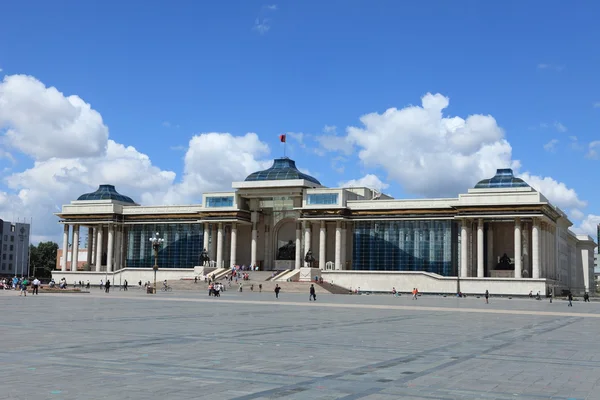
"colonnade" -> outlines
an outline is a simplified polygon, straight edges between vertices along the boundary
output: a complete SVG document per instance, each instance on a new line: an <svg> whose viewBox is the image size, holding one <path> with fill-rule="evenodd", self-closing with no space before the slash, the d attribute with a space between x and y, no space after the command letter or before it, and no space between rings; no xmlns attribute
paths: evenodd
<svg viewBox="0 0 600 400"><path fill-rule="evenodd" d="M516 217L514 221L513 248L514 278L528 277L528 273L524 275L524 262L529 263L529 233L531 238L531 278L537 279L544 278L557 279L557 268L558 238L556 226L539 218L533 218L527 222L527 227L532 226L524 230L524 221ZM494 222L480 218L476 220L466 219L461 220L460 235L460 264L459 277L465 277L474 276L470 272L470 262L475 256L476 268L476 277L481 278L485 277L485 255L486 249L488 256L487 263L490 268L496 263L494 248ZM487 221L487 241L484 237L484 230ZM476 252L473 253L472 242L476 242ZM476 228L476 235L471 231Z"/></svg>
<svg viewBox="0 0 600 400"><path fill-rule="evenodd" d="M318 257L314 257L322 269L326 265L327 225L325 221L312 222L311 221L295 222L295 257L294 268L298 269L309 264L305 262L306 252L312 248L312 230L315 225L319 231ZM225 267L224 243L226 238L225 231L225 223L220 222L212 223L204 222L203 248L208 251L208 257L216 262L217 267ZM335 234L334 269L342 270L346 262L347 223L343 221L336 221ZM238 224L233 221L230 225L230 255L229 268L237 264ZM250 252L250 265L254 267L257 263L258 237L258 224L254 222L251 227ZM266 225L264 234L265 250L266 258L270 259L270 249L272 242L270 226ZM208 240L211 236L217 240Z"/></svg>
<svg viewBox="0 0 600 400"><path fill-rule="evenodd" d="M100 272L104 256L106 254L106 272L111 272L122 268L124 237L122 230L117 228L116 224L99 224L88 227L87 263L89 267L94 266L95 272ZM71 253L71 271L76 271L79 261L79 242L82 225L74 224L64 224L61 270L67 272L68 254ZM104 233L105 228L108 232L105 244ZM106 253L103 250L106 243ZM69 243L71 243L71 247L69 250Z"/></svg>

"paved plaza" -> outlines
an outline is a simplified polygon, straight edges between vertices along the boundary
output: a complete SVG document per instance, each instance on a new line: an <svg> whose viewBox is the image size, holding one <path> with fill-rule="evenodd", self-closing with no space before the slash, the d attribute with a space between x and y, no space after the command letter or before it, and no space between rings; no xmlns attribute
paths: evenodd
<svg viewBox="0 0 600 400"><path fill-rule="evenodd" d="M94 288L90 294L46 294L24 298L12 291L0 293L5 319L0 330L4 352L0 366L0 379L4 384L0 398L15 399L351 399L371 400L416 399L600 399L600 347L596 341L600 325L600 303L575 302L571 309L564 300L538 301L527 299L492 299L489 305L476 298L462 299L424 296L415 301L409 297L321 295L316 303L308 302L308 295L282 293L279 301L270 293L225 293L220 299L208 298L204 292L176 292L147 295L138 290L105 294Z"/></svg>

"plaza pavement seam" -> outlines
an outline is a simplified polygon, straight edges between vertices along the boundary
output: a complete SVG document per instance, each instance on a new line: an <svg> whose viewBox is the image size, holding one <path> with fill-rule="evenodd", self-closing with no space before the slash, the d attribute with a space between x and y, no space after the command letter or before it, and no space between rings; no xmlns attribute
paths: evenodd
<svg viewBox="0 0 600 400"><path fill-rule="evenodd" d="M367 304L340 304L334 303L312 302L307 303L294 301L244 300L218 299L186 298L157 297L109 296L113 299L122 299L142 301L164 301L183 302L220 303L262 305L274 305L302 307L327 308L349 308L370 309L393 310L416 311L460 312L465 313L489 313L517 315L556 316L570 317L574 316L590 318L600 318L600 314L552 311L538 311L495 309L482 309L468 308L446 307L424 306L389 305ZM50 294L50 296L58 296L76 298L81 298L82 294ZM105 298L107 297L90 294L90 298L93 297Z"/></svg>
<svg viewBox="0 0 600 400"><path fill-rule="evenodd" d="M412 355L384 361L370 365L356 368L317 378L311 379L306 381L280 387L235 398L234 400L252 400L264 397L269 397L284 390L315 384L319 382L340 378L353 373L367 371L382 367L388 367L402 363L403 361L410 362L422 357L450 347L454 347L458 343L454 343L427 350ZM459 364L477 357L482 354L486 354L495 351L513 344L514 340L504 340L504 341L478 353L472 353L469 355L460 357L411 375L398 379L392 381L393 385L402 384L445 368ZM388 388L389 385L379 384L372 382L374 385L365 391L340 398L339 400L356 400L379 392ZM547 333L571 324L574 322L569 319L561 324L543 331ZM533 325L533 327L547 323L550 321L543 321L542 323ZM528 336L531 334L528 333L521 336Z"/></svg>

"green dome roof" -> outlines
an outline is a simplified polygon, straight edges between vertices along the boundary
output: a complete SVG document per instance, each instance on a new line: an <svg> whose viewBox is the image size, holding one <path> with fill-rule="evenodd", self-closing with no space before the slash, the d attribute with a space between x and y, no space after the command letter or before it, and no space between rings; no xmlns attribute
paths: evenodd
<svg viewBox="0 0 600 400"><path fill-rule="evenodd" d="M121 194L117 192L114 185L103 184L94 192L84 194L79 196L78 200L82 200L86 201L93 200L114 200L119 201L125 203L135 204L135 202L129 197Z"/></svg>
<svg viewBox="0 0 600 400"><path fill-rule="evenodd" d="M507 188L526 187L530 187L526 182L519 178L514 177L512 169L497 169L496 175L490 179L486 179L482 180L475 185L475 189L488 188Z"/></svg>
<svg viewBox="0 0 600 400"><path fill-rule="evenodd" d="M268 169L262 171L258 171L251 174L244 181L257 181L280 180L286 180L303 179L319 185L321 185L317 179L309 175L303 173L298 170L294 161L284 156L283 158L275 159L273 165Z"/></svg>

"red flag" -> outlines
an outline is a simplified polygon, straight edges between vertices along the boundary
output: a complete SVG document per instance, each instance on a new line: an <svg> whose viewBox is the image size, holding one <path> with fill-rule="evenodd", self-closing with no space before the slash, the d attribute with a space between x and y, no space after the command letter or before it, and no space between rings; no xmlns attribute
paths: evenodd
<svg viewBox="0 0 600 400"><path fill-rule="evenodd" d="M287 142L286 141L286 135L284 134L280 135L279 134L280 141L283 143Z"/></svg>

